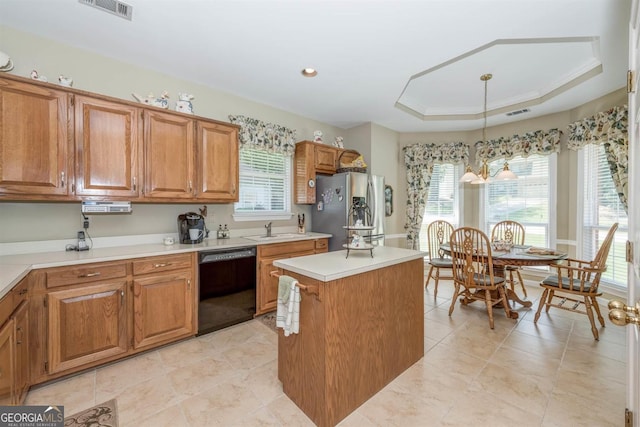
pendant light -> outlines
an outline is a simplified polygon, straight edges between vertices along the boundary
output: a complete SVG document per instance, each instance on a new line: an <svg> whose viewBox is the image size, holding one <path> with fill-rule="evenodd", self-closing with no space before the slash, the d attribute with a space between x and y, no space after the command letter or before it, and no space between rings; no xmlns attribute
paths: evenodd
<svg viewBox="0 0 640 427"><path fill-rule="evenodd" d="M489 167L486 159L484 157L482 165L477 174L473 172L472 168L468 164L464 175L460 178L459 182L464 183L479 184L488 183L490 179ZM492 74L487 73L480 76L480 80L484 82L484 109L483 116L484 120L482 134L482 141L486 143L487 103L487 82L492 78ZM497 181L515 180L518 177L510 170L507 162L505 162L502 170L493 178Z"/></svg>

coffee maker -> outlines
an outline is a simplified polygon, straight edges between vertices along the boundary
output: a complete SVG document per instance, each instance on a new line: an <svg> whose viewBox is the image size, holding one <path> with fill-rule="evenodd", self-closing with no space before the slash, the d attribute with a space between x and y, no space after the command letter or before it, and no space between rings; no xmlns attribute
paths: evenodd
<svg viewBox="0 0 640 427"><path fill-rule="evenodd" d="M193 212L189 212L184 214L179 215L177 220L180 243L189 244L201 243L208 232L206 228L204 216ZM198 230L197 233L189 230ZM195 240L191 238L195 236Z"/></svg>

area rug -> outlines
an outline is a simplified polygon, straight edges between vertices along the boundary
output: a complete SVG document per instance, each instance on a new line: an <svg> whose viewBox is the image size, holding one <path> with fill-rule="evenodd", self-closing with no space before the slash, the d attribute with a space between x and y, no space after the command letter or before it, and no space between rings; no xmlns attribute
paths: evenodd
<svg viewBox="0 0 640 427"><path fill-rule="evenodd" d="M271 312L258 317L256 318L275 332L276 330L276 312Z"/></svg>
<svg viewBox="0 0 640 427"><path fill-rule="evenodd" d="M118 427L118 421L116 399L113 399L65 418L64 423L64 427Z"/></svg>

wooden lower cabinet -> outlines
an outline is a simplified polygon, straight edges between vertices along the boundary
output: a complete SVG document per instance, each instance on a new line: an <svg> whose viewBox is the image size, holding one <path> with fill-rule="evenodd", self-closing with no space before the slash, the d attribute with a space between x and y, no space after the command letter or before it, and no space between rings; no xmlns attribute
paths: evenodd
<svg viewBox="0 0 640 427"><path fill-rule="evenodd" d="M133 343L134 349L140 349L164 343L173 340L189 336L195 334L194 321L194 287L193 273L190 268L169 273L153 274L139 278L135 277L133 282L134 296L133 300L134 312L134 338ZM189 254L183 257L190 259Z"/></svg>
<svg viewBox="0 0 640 427"><path fill-rule="evenodd" d="M14 399L15 381L16 372L15 367L16 356L15 343L15 323L11 318L0 330L0 405L8 405L12 404Z"/></svg>
<svg viewBox="0 0 640 427"><path fill-rule="evenodd" d="M30 318L22 320L17 315L14 321L17 326L22 322L29 325L31 343L30 384L38 384L162 345L183 338L195 335L195 279L196 253L190 253L134 259L129 261L106 262L38 270L31 273L32 287ZM18 341L21 335L16 333Z"/></svg>
<svg viewBox="0 0 640 427"><path fill-rule="evenodd" d="M21 304L12 317L15 324L16 356L16 372L14 394L14 403L19 404L23 401L30 385L30 380L29 361L30 357L29 336L29 313L28 304L26 301Z"/></svg>
<svg viewBox="0 0 640 427"><path fill-rule="evenodd" d="M276 309L278 289L278 279L270 275L271 271L280 270L272 265L274 261L282 259L327 252L328 244L328 239L319 239L315 240L308 240L284 243L278 243L258 246L257 291L256 297L257 301L256 314L259 315Z"/></svg>
<svg viewBox="0 0 640 427"><path fill-rule="evenodd" d="M48 293L48 369L50 374L64 371L114 356L124 354L128 351L127 332L127 312L126 308L127 290L127 280L121 280L105 283L100 283Z"/></svg>
<svg viewBox="0 0 640 427"><path fill-rule="evenodd" d="M25 278L15 288L7 293L0 301L0 341L0 405L16 405L22 403L30 384L29 373L29 357L28 322L29 318L28 303L26 295L27 291L27 283Z"/></svg>

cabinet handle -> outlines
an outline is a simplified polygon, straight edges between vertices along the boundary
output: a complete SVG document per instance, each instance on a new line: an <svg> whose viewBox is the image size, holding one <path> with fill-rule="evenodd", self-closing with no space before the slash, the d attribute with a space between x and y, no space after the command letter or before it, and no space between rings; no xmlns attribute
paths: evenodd
<svg viewBox="0 0 640 427"><path fill-rule="evenodd" d="M19 291L18 295L23 295L27 293L28 291L27 289L23 289Z"/></svg>
<svg viewBox="0 0 640 427"><path fill-rule="evenodd" d="M99 276L102 274L99 272L95 272L93 273L89 273L77 276L80 278L87 278Z"/></svg>
<svg viewBox="0 0 640 427"><path fill-rule="evenodd" d="M159 264L154 264L154 268L158 268L170 266L173 264L171 263L157 263Z"/></svg>
<svg viewBox="0 0 640 427"><path fill-rule="evenodd" d="M191 281L189 278L187 281L187 289L190 290L191 282Z"/></svg>
<svg viewBox="0 0 640 427"><path fill-rule="evenodd" d="M61 173L61 187L65 188L65 173L63 170Z"/></svg>
<svg viewBox="0 0 640 427"><path fill-rule="evenodd" d="M190 179L188 184L189 188L189 193L192 193L193 191L192 181Z"/></svg>
<svg viewBox="0 0 640 427"><path fill-rule="evenodd" d="M133 177L133 191L137 191L136 178L137 177Z"/></svg>
<svg viewBox="0 0 640 427"><path fill-rule="evenodd" d="M235 194L236 192L236 185L234 182L232 185L232 194Z"/></svg>
<svg viewBox="0 0 640 427"><path fill-rule="evenodd" d="M124 300L125 293L124 290L121 290L121 299Z"/></svg>

